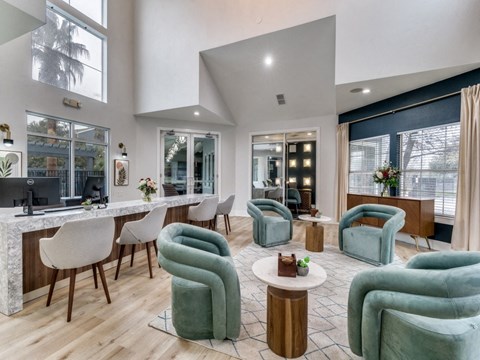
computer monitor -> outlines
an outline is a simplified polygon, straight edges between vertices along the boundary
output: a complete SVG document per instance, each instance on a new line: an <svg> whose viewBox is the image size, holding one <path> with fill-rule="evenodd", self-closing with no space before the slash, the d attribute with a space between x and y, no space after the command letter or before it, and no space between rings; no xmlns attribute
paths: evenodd
<svg viewBox="0 0 480 360"><path fill-rule="evenodd" d="M33 177L17 178L19 177L10 177L6 178L0 178L0 207L6 207L27 206L28 208L26 215L38 215L42 213L34 213L33 211L34 207L47 207L53 205L61 204L60 197L60 181L58 177L45 178Z"/></svg>
<svg viewBox="0 0 480 360"><path fill-rule="evenodd" d="M102 203L106 202L105 191L105 180L104 176L88 176L85 183L82 196L82 200L91 199L92 203Z"/></svg>

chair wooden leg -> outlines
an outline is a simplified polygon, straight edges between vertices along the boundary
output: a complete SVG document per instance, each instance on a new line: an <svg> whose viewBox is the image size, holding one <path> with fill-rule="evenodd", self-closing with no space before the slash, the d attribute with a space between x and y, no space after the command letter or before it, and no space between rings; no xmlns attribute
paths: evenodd
<svg viewBox="0 0 480 360"><path fill-rule="evenodd" d="M227 231L229 231L228 227L228 223L227 218L228 215L224 214L224 221L226 233L227 236L229 232Z"/></svg>
<svg viewBox="0 0 480 360"><path fill-rule="evenodd" d="M155 239L153 242L153 243L155 251L156 257L158 259L158 249L157 244ZM159 262L158 264L158 260L157 261L159 268L161 268L161 266Z"/></svg>
<svg viewBox="0 0 480 360"><path fill-rule="evenodd" d="M52 296L54 289L59 269L53 269L50 285L46 306L48 307L50 305Z"/></svg>
<svg viewBox="0 0 480 360"><path fill-rule="evenodd" d="M99 272L100 277L104 290L107 301L107 303L111 304L111 301L109 293L105 275L103 267L102 262L99 262L95 265L97 265Z"/></svg>
<svg viewBox="0 0 480 360"><path fill-rule="evenodd" d="M120 245L120 249L118 261L117 266L115 277L115 280L119 279L118 278L120 269L123 256L125 248L126 245Z"/></svg>
<svg viewBox="0 0 480 360"><path fill-rule="evenodd" d="M96 266L97 265L93 264L92 265L93 276L95 289L99 288L98 287L97 274L96 270Z"/></svg>
<svg viewBox="0 0 480 360"><path fill-rule="evenodd" d="M232 232L231 227L229 216L229 214L226 214L226 218L228 225L229 231Z"/></svg>
<svg viewBox="0 0 480 360"><path fill-rule="evenodd" d="M70 277L68 305L67 318L67 322L70 322L71 320L73 304L74 293L75 285L76 273L76 269L70 269Z"/></svg>
<svg viewBox="0 0 480 360"><path fill-rule="evenodd" d="M145 243L147 255L148 266L149 270L150 278L153 278L152 268L150 252L150 243L148 242L146 243Z"/></svg>
<svg viewBox="0 0 480 360"><path fill-rule="evenodd" d="M132 247L131 252L131 256L130 267L134 266L133 265L135 250L135 244L133 244Z"/></svg>

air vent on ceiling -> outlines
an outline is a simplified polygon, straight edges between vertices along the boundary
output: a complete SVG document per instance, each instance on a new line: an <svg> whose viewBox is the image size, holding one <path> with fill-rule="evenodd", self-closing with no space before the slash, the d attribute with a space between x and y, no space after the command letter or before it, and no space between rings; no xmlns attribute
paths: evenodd
<svg viewBox="0 0 480 360"><path fill-rule="evenodd" d="M277 100L278 104L278 105L282 105L286 104L285 98L284 94L280 94L276 95Z"/></svg>

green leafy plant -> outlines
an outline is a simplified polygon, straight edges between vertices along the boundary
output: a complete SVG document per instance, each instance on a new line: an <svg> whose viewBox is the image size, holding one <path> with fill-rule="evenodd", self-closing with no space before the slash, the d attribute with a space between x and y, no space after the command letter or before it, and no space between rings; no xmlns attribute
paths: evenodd
<svg viewBox="0 0 480 360"><path fill-rule="evenodd" d="M12 173L12 162L7 158L6 158L0 161L0 177L7 177L11 175Z"/></svg>
<svg viewBox="0 0 480 360"><path fill-rule="evenodd" d="M87 199L80 204L83 206L85 206L92 205L92 201L91 199Z"/></svg>
<svg viewBox="0 0 480 360"><path fill-rule="evenodd" d="M306 256L305 258L297 260L297 266L304 268L307 268L308 266L308 262L309 264L310 260L309 256Z"/></svg>

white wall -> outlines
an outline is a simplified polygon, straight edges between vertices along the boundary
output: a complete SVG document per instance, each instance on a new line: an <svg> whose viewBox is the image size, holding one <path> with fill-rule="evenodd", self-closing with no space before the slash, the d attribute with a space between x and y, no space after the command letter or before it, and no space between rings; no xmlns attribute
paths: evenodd
<svg viewBox="0 0 480 360"><path fill-rule="evenodd" d="M30 111L107 127L111 129L111 151L108 165L112 175L113 165L113 159L120 157L119 141L126 144L131 163L130 186L126 187L112 187L112 200L117 200L136 198L136 180L137 176L135 166L136 149L135 124L133 115L133 53L132 49L133 29L133 11L132 0L118 0L109 2L109 27L107 31L108 41L108 103L100 102L35 81L31 80L31 35L27 34L0 46L0 122L10 124L14 145L10 150L21 151L23 155L23 175L26 176L27 137L26 132L26 110ZM79 100L84 105L79 110L64 106L62 101L65 96ZM3 144L0 144L0 149L4 150Z"/></svg>
<svg viewBox="0 0 480 360"><path fill-rule="evenodd" d="M143 113L199 104L199 73L198 58L201 51L323 18L336 14L336 59L335 84L342 84L473 63L480 61L480 48L477 44L480 31L480 2L476 0L453 1L449 0L403 0L364 0L360 1L342 0L204 0L200 1L178 0L141 0L135 2L136 20L136 96L135 113Z"/></svg>

